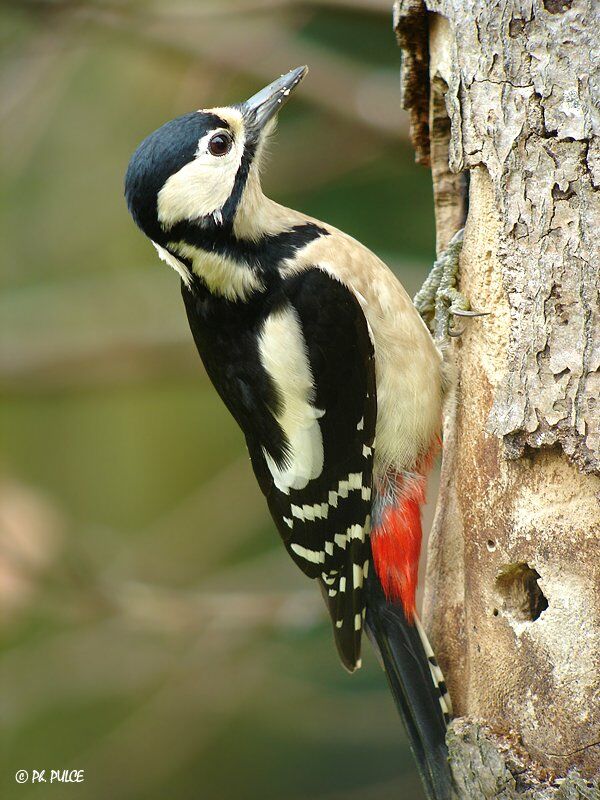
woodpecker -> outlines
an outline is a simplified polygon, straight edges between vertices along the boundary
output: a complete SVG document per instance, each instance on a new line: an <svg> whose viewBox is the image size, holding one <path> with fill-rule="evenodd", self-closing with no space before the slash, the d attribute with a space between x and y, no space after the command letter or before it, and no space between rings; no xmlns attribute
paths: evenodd
<svg viewBox="0 0 600 800"><path fill-rule="evenodd" d="M302 66L281 77L239 105L197 110L168 122L145 138L132 156L125 179L125 197L134 222L152 242L162 260L179 273L183 299L193 338L210 380L244 433L254 472L287 552L304 574L318 582L331 617L334 637L343 665L351 672L360 667L361 637L366 630L383 665L410 740L429 798L447 800L452 792L444 735L451 706L443 678L416 614L415 602L426 477L440 440L442 404L447 383L443 355L407 294L390 269L362 244L328 224L277 204L263 195L259 174L266 140L275 128L277 114L308 71Z"/></svg>

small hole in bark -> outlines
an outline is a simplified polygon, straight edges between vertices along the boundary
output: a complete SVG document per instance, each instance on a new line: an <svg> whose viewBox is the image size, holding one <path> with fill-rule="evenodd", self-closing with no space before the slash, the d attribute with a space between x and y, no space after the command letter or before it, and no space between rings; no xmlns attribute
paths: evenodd
<svg viewBox="0 0 600 800"><path fill-rule="evenodd" d="M493 616L497 617L499 614L499 612L497 608L494 608L492 614L493 612Z"/></svg>
<svg viewBox="0 0 600 800"><path fill-rule="evenodd" d="M496 579L495 586L497 593L502 600L502 611L509 617L517 621L534 621L538 619L544 610L548 608L548 602L538 583L540 576L537 571L524 562L506 565L500 571ZM497 608L493 615L497 615Z"/></svg>
<svg viewBox="0 0 600 800"><path fill-rule="evenodd" d="M563 13L569 10L572 6L573 0L544 0L544 7L549 13L554 14Z"/></svg>
<svg viewBox="0 0 600 800"><path fill-rule="evenodd" d="M576 194L573 188L573 181L568 184L568 186L565 190L561 189L558 183L555 183L552 189L552 196L554 200L568 200Z"/></svg>
<svg viewBox="0 0 600 800"><path fill-rule="evenodd" d="M511 38L515 38L523 32L526 24L524 19L520 18L512 18L509 24L509 35Z"/></svg>
<svg viewBox="0 0 600 800"><path fill-rule="evenodd" d="M496 542L492 539L488 539L487 542L487 547L490 552L491 552L495 551L496 547Z"/></svg>

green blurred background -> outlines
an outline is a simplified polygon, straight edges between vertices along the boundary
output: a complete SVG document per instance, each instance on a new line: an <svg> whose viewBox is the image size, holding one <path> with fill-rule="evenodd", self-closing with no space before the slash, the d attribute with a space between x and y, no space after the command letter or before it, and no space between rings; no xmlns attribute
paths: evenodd
<svg viewBox="0 0 600 800"><path fill-rule="evenodd" d="M264 180L267 194L353 233L392 265L411 293L418 287L435 252L429 173L415 165L399 100L399 59L387 0L212 0L161 2L48 2L5 2L0 8L1 64L0 77L2 292L0 300L1 376L0 588L1 796L8 799L134 800L305 800L422 798L405 739L377 663L369 651L359 674L349 678L339 666L320 597L283 552L252 476L241 435L207 382L187 329L176 276L158 258L126 214L121 182L130 155L142 137L168 119L193 109L242 100L287 69L308 62L312 72L283 113ZM17 769L85 769L83 785L16 785Z"/></svg>

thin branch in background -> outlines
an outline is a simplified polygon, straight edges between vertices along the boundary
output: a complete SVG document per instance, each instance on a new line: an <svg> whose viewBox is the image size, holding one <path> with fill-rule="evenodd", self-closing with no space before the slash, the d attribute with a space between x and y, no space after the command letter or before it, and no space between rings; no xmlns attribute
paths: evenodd
<svg viewBox="0 0 600 800"><path fill-rule="evenodd" d="M41 493L14 480L3 477L0 483L0 593L1 621L3 625L13 622L17 615L35 601L44 574L55 566L63 548L65 536L65 519L51 500Z"/></svg>
<svg viewBox="0 0 600 800"><path fill-rule="evenodd" d="M321 603L316 592L306 590L297 592L230 591L209 591L180 590L119 577L124 573L131 574L131 551L135 559L140 547L131 546L128 571L123 562L116 567L111 563L110 572L100 571L97 564L90 558L79 540L71 536L66 550L64 517L32 490L6 481L2 488L2 515L0 519L0 554L6 592L12 585L6 582L11 574L21 576L16 588L26 585L28 595L43 592L47 607L56 615L72 617L75 608L80 619L110 615L124 616L137 626L141 624L163 631L204 631L262 627L266 625L290 628L312 626L322 615ZM216 507L216 515L223 524L222 511L232 485L238 486L238 477L244 480L247 461L244 457L230 465L169 514L158 521L149 532L151 539L158 539L172 550L174 533L201 519L205 525L207 508ZM205 555L203 570L216 566L226 553L237 546L248 529L252 511L251 498L239 498L237 503L227 505L238 512L226 520L228 535L218 540ZM264 509L256 491L254 510L258 523L264 516ZM221 570L220 586L227 585ZM41 551L42 542L48 549L48 554ZM263 553L256 560L271 556ZM245 584L233 581L236 587Z"/></svg>
<svg viewBox="0 0 600 800"><path fill-rule="evenodd" d="M215 473L197 489L155 520L134 538L130 547L124 548L115 566L115 572L125 574L142 569L144 564L153 559L160 559L161 550L167 540L170 552L178 552L181 539L189 543L189 531L195 527L198 531L198 538L212 536L210 551L202 550L202 571L211 571L238 547L251 530L261 525L267 518L263 500L256 488L251 476L247 456L244 454ZM214 536L214 530L227 529L227 536ZM236 503L231 502L231 486L236 487ZM137 543L141 537L145 543L141 553Z"/></svg>
<svg viewBox="0 0 600 800"><path fill-rule="evenodd" d="M330 8L343 11L346 10L354 10L379 14L389 18L390 12L390 3L386 0L294 0L300 3L305 2L309 5L319 7Z"/></svg>
<svg viewBox="0 0 600 800"><path fill-rule="evenodd" d="M144 16L157 20L171 18L184 19L188 21L227 16L235 14L237 16L278 11L282 9L332 9L340 11L355 11L372 13L380 15L390 16L390 5L388 0L227 0L219 2L213 1L208 3L204 2L201 8L197 3L183 2L170 5L167 13L164 9L164 3L160 2L144 7Z"/></svg>
<svg viewBox="0 0 600 800"><path fill-rule="evenodd" d="M47 130L50 119L68 85L68 79L76 68L85 52L85 45L79 41L78 34L81 24L75 19L71 19L58 29L53 27L43 28L30 37L24 50L16 57L4 59L4 67L0 81L0 121L2 125L2 166L6 178L18 175L27 165Z"/></svg>
<svg viewBox="0 0 600 800"><path fill-rule="evenodd" d="M223 640L220 652L211 649L210 658L203 658L204 644L193 640L145 700L137 703L133 711L104 736L96 739L93 744L73 756L74 763L78 763L95 780L79 785L77 794L81 799L96 798L109 789L112 800L121 800L142 795L174 773L192 758L196 758L229 725L231 717L243 701L255 693L263 677L262 654L248 648L247 636L241 634L236 640ZM226 666L239 658L243 659L244 667L224 691L219 689ZM210 723L200 727L196 724L200 714ZM24 795L25 800L35 800L36 792ZM198 663L203 663L202 674L198 669Z"/></svg>
<svg viewBox="0 0 600 800"><path fill-rule="evenodd" d="M147 17L162 19L168 16L188 20L198 19L202 20L229 16L271 12L286 8L330 8L338 10L353 10L383 14L389 17L390 9L388 0L207 0L200 5L196 2L182 2L169 4L166 13L164 0L145 4L141 10L138 4L131 2L111 2L104 0L94 4L104 10L122 13L142 14ZM75 10L88 5L88 0L20 0L19 7L28 7L35 12L56 13Z"/></svg>
<svg viewBox="0 0 600 800"><path fill-rule="evenodd" d="M272 19L228 19L227 25L212 24L204 25L201 38L195 28L170 17L157 22L142 15L132 17L95 7L81 7L75 12L80 19L108 28L117 29L154 48L161 47L178 54L202 59L214 67L235 71L251 80L266 83L291 64L310 63L320 80L304 81L298 94L323 109L364 128L373 129L386 138L408 137L408 121L398 102L397 78L392 74L384 82L377 70L371 72L379 75L378 82L381 86L377 97L371 98L375 84L369 76L365 79L365 68L349 58L334 53L307 41L300 42L288 29L293 20L287 20L288 24L276 22Z"/></svg>
<svg viewBox="0 0 600 800"><path fill-rule="evenodd" d="M127 582L113 588L113 601L129 624L157 631L207 635L216 634L220 637L237 636L241 630L246 634L255 633L258 629L307 630L321 623L324 619L322 600L312 586L307 590L288 592L185 592L141 583Z"/></svg>
<svg viewBox="0 0 600 800"><path fill-rule="evenodd" d="M344 800L397 800L400 798L412 797L414 795L409 795L406 778L404 776L400 779L389 780L367 785L361 785L351 788L347 788L340 792L326 792L307 796L301 800ZM420 794L420 787L415 779L413 791Z"/></svg>

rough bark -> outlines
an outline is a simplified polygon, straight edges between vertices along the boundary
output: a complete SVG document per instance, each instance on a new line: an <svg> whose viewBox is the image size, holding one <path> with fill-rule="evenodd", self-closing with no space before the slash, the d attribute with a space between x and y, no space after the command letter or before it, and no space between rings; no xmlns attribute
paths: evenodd
<svg viewBox="0 0 600 800"><path fill-rule="evenodd" d="M455 401L447 411L440 497L430 544L424 615L459 716L448 737L461 798L599 797L592 784L600 772L600 343L600 179L600 4L591 0L470 0L399 0L394 18L403 52L403 103L410 110L418 160L431 164L439 249L466 220L459 286L475 307L491 312L490 316L469 323L464 336L449 347L458 374ZM463 190L465 174L469 176L468 214Z"/></svg>

